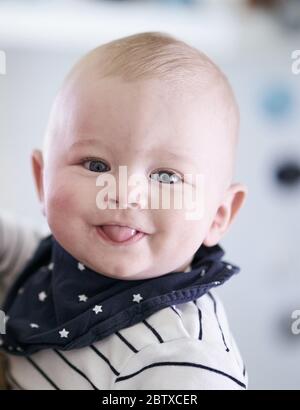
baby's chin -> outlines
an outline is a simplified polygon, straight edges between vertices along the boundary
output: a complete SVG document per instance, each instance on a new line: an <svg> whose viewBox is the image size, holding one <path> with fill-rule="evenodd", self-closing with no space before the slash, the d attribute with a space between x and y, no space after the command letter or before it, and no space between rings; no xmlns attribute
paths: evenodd
<svg viewBox="0 0 300 410"><path fill-rule="evenodd" d="M84 265L103 276L114 279L130 281L154 278L154 277L161 276L167 272L156 269L154 265L152 260L148 263L144 260L140 263L137 261L131 262L127 260L122 261L122 258L118 258L117 262L115 257L111 259L107 258L101 261L101 263L97 264L89 264L88 261Z"/></svg>
<svg viewBox="0 0 300 410"><path fill-rule="evenodd" d="M156 259L148 255L139 254L139 257L134 258L129 254L116 255L113 251L111 254L107 251L105 256L99 257L99 254L94 256L90 254L81 259L84 265L90 269L103 276L114 279L130 281L148 279L165 275L170 272L169 266L164 266Z"/></svg>
<svg viewBox="0 0 300 410"><path fill-rule="evenodd" d="M96 264L94 263L90 264L86 261L85 265L99 274L109 278L120 280L132 281L137 280L152 279L156 277L160 277L175 272L182 272L191 264L183 264L174 266L174 261L165 261L164 265L161 260L151 258L147 259L144 257L139 260L134 260L120 257L117 259L114 257L111 258L107 257Z"/></svg>

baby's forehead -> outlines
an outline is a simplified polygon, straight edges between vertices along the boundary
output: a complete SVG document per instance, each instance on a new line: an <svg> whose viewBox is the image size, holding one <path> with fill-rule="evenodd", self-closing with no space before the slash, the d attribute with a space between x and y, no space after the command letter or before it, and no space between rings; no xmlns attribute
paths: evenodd
<svg viewBox="0 0 300 410"><path fill-rule="evenodd" d="M226 98L220 98L220 94L215 90L216 86L212 86L210 90L200 90L196 92L194 87L188 82L185 87L181 83L178 87L157 78L132 82L125 81L120 77L115 77L91 81L90 75L87 82L83 79L75 84L69 98L66 98L64 108L61 112L71 112L73 129L73 134L95 132L101 131L101 138L110 139L115 135L123 139L131 133L133 138L135 132L139 134L139 139L134 143L143 142L146 136L150 139L157 136L162 144L166 140L173 145L177 145L180 151L182 145L189 145L191 130L197 123L202 135L210 128L214 128L220 115L229 119L224 113L226 106ZM179 137L185 137L184 141Z"/></svg>
<svg viewBox="0 0 300 410"><path fill-rule="evenodd" d="M223 122L222 128L226 128L230 122L226 98L226 94L218 89L218 83L214 84L208 89L201 89L197 92L190 81L181 81L176 86L172 83L157 78L135 81L125 81L122 77L96 78L97 74L89 72L81 71L80 76L72 80L62 92L57 103L57 108L53 113L53 123L60 123L57 134L60 138L62 133L69 129L70 143L86 139L90 136L99 137L103 143L107 140L114 150L114 143L118 144L120 136L128 149L135 148L137 152L142 151L146 143L152 150L152 154L164 153L164 148L180 157L183 151L190 152L195 149L204 149L210 134L219 134L220 130L216 130L217 123ZM147 122L147 111L158 109L157 116L151 123ZM48 146L49 151L59 144L59 138L53 138ZM148 106L153 99L152 107ZM134 131L137 135L134 139ZM196 124L198 129L194 130ZM127 123L130 123L127 130Z"/></svg>
<svg viewBox="0 0 300 410"><path fill-rule="evenodd" d="M212 109L217 115L224 112L229 107L234 105L232 95L221 77L213 76L206 80L195 76L187 76L184 78L173 79L163 78L154 75L143 79L127 79L121 75L115 75L106 77L100 76L95 66L88 65L87 68L83 65L78 73L66 87L62 93L69 94L71 98L65 98L67 107L74 103L81 104L81 112L85 111L83 106L85 103L87 110L94 100L99 107L102 105L106 109L111 101L112 108L118 108L118 103L124 101L134 104L145 104L147 110L147 104L152 102L155 98L164 103L163 111L168 112L184 109L189 103L189 108L195 110L199 113L199 119L201 119L201 114L207 110ZM126 101L126 95L130 95L131 101ZM176 123L177 118L173 117L171 122ZM231 115L236 114L233 109ZM137 105L136 109L137 113L139 108ZM230 119L227 114L226 119Z"/></svg>

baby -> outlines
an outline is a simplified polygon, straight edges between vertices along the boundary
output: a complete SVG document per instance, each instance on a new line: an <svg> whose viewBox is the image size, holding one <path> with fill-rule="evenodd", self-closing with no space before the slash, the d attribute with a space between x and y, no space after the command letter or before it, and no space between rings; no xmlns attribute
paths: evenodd
<svg viewBox="0 0 300 410"><path fill-rule="evenodd" d="M10 389L107 389L111 390L168 389L246 389L248 382L246 370L230 331L222 304L212 288L220 285L240 269L222 260L224 252L218 243L228 229L245 200L247 189L242 183L232 183L239 124L238 108L230 86L224 74L205 54L168 34L157 32L148 32L125 37L100 46L81 58L67 76L55 99L46 132L43 151L34 150L32 154L32 168L42 211L52 232L46 237L2 217L0 273L6 296L2 309L5 313L6 333L2 335L1 344L7 358L6 378ZM197 218L187 217L188 205L151 207L152 200L167 194L171 203L184 192L199 193L203 207ZM133 176L144 177L141 189L124 182L124 169L128 180Z"/></svg>

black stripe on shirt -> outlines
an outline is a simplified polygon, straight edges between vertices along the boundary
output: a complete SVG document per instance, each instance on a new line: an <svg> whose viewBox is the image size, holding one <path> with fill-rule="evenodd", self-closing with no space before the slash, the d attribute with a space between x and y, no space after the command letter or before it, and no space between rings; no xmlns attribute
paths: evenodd
<svg viewBox="0 0 300 410"><path fill-rule="evenodd" d="M227 352L231 351L230 350L226 343L223 331L221 326L219 320L217 312L217 304L215 299L211 293L209 291L208 294L209 296L213 302L214 306L214 312L217 320L218 326L220 330L222 337L223 342L225 346Z"/></svg>
<svg viewBox="0 0 300 410"><path fill-rule="evenodd" d="M25 358L29 361L29 362L49 383L55 390L60 390L59 388L50 378L33 360L32 358L28 357Z"/></svg>
<svg viewBox="0 0 300 410"><path fill-rule="evenodd" d="M56 355L60 356L63 361L76 372L82 376L82 377L88 381L93 388L95 390L99 390L91 381L83 372L74 365L61 353L58 350L54 349L53 350L58 354Z"/></svg>
<svg viewBox="0 0 300 410"><path fill-rule="evenodd" d="M200 308L198 307L197 302L195 299L194 301L193 301L196 307L197 307L199 319L199 334L198 339L201 340L202 340L202 332L203 334L202 327L202 313Z"/></svg>
<svg viewBox="0 0 300 410"><path fill-rule="evenodd" d="M143 368L136 372L125 376L118 377L115 382L120 382L131 378L150 368L161 366L182 366L195 367L203 369L220 375L230 379L231 380L240 386L246 389L246 385L234 377L220 370L203 365L195 363L187 362L156 362Z"/></svg>
<svg viewBox="0 0 300 410"><path fill-rule="evenodd" d="M122 334L119 334L121 333L117 331L115 334L135 353L138 353L138 350L126 340Z"/></svg>
<svg viewBox="0 0 300 410"><path fill-rule="evenodd" d="M143 320L143 322L152 332L157 338L160 343L163 343L164 342L162 338L156 330L145 320Z"/></svg>
<svg viewBox="0 0 300 410"><path fill-rule="evenodd" d="M106 357L93 345L88 346L100 357L108 364L110 368L117 377L120 373L114 368Z"/></svg>
<svg viewBox="0 0 300 410"><path fill-rule="evenodd" d="M180 318L180 315L177 311L173 306L170 306L170 307Z"/></svg>

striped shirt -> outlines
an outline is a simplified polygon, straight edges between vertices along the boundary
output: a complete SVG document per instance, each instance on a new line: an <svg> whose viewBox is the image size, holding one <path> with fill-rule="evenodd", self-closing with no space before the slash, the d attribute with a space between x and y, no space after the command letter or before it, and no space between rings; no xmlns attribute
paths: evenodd
<svg viewBox="0 0 300 410"><path fill-rule="evenodd" d="M46 389L141 390L167 390L246 389L248 385L248 376L238 348L230 331L224 307L214 290L197 299L186 303L170 306L153 314L143 321L119 331L87 347L65 351L54 349L43 350L26 357L22 356L8 355L7 379L12 389ZM27 261L32 255L43 235L29 226L22 223L16 223L10 215L0 214L0 276L2 293L8 288Z"/></svg>

